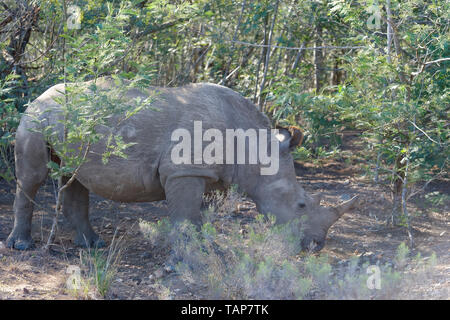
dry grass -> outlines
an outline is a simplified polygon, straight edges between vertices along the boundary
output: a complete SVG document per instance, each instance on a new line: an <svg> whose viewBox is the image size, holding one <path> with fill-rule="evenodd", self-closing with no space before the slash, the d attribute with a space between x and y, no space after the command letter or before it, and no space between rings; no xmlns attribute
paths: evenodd
<svg viewBox="0 0 450 320"><path fill-rule="evenodd" d="M117 229L110 244L107 249L88 248L79 252L79 266L69 266L68 269L71 275L66 282L67 291L73 296L78 299L94 299L107 297L110 290L111 285L117 274L117 269L122 253L122 238L117 238Z"/></svg>
<svg viewBox="0 0 450 320"><path fill-rule="evenodd" d="M188 285L202 287L206 298L226 299L402 299L411 287L429 278L431 270L436 263L436 256L426 260L419 256L411 258L408 248L403 244L399 246L396 257L392 262L388 263L372 265L357 257L337 266L332 266L326 255L316 255L300 252L302 221L296 221L283 225L276 225L274 218L260 215L243 225L237 220L232 218L231 210L235 208L236 202L241 197L232 190L224 194L216 193L208 198L209 208L205 215L206 222L199 229L187 221L173 226L166 219L155 223L141 222L140 227L144 234L156 245L164 245L171 253L167 263L174 266L178 276ZM368 280L375 271L379 271L380 287L369 289ZM413 277L409 271L415 269Z"/></svg>

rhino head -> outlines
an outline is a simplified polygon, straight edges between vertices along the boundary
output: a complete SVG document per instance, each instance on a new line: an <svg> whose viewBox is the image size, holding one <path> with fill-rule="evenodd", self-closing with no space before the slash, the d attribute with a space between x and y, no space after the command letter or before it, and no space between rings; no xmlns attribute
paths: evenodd
<svg viewBox="0 0 450 320"><path fill-rule="evenodd" d="M326 237L329 229L342 215L350 210L355 206L358 197L356 196L345 202L336 206L328 207L320 206L321 197L320 196L310 196L307 202L305 213L307 218L305 223L301 245L304 250L317 251L321 250L324 246Z"/></svg>
<svg viewBox="0 0 450 320"><path fill-rule="evenodd" d="M329 229L343 214L350 211L355 205L357 201L357 196L345 202L338 205L327 207L320 205L320 196L309 196L296 181L288 187L281 187L281 183L270 184L269 187L273 188L264 201L256 201L259 211L263 213L270 213L275 215L277 223L286 223L294 219L305 216L304 223L302 223L302 231L301 246L303 250L318 252L324 247L326 237Z"/></svg>
<svg viewBox="0 0 450 320"><path fill-rule="evenodd" d="M280 140L279 149L279 169L277 175L259 176L257 181L253 181L255 176L255 172L251 172L243 179L244 183L250 183L246 189L252 192L248 194L256 203L258 211L264 214L273 214L276 218L276 223L286 223L302 216L307 216L303 225L303 238L299 239L304 250L318 251L322 249L325 243L326 236L330 227L346 212L352 208L356 202L356 197L342 204L332 207L326 207L320 206L320 197L308 195L297 181L291 151L303 141L303 133L297 128L291 127L289 128L279 128L279 135L276 137Z"/></svg>

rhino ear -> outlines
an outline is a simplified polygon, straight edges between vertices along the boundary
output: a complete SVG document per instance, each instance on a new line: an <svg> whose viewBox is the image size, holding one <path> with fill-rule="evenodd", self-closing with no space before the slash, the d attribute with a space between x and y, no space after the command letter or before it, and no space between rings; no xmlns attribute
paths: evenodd
<svg viewBox="0 0 450 320"><path fill-rule="evenodd" d="M346 212L354 208L358 200L358 196L354 196L353 198L335 207L334 208L338 214L340 216L341 216Z"/></svg>
<svg viewBox="0 0 450 320"><path fill-rule="evenodd" d="M280 151L282 152L287 151L291 151L296 147L300 145L303 141L303 137L304 137L303 133L298 127L292 126L291 126L287 128L279 126L277 126L278 131L277 138L279 139L280 143Z"/></svg>

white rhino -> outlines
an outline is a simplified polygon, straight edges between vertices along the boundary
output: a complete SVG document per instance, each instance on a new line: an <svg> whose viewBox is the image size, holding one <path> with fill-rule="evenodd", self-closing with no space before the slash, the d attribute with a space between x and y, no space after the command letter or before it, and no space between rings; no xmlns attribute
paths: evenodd
<svg viewBox="0 0 450 320"><path fill-rule="evenodd" d="M277 223L284 223L303 215L307 216L302 245L307 248L314 244L316 249L322 249L329 227L353 204L353 200L336 207L325 208L307 194L297 181L290 150L302 141L303 134L298 130L280 129L284 139L279 148L279 171L273 175L260 175L261 164L174 164L171 158L171 150L177 142L171 141L171 134L175 129L182 128L192 131L194 121L202 121L203 128L232 129L270 129L270 122L250 101L228 88L213 84L200 83L174 88L128 89L126 95L127 99L144 98L156 93L152 108L146 108L119 124L97 130L121 135L126 143L136 143L125 150L126 158L112 156L106 164L101 161L105 148L105 138L92 146L85 162L81 167L73 183L63 193L63 212L76 230L75 243L79 245L100 246L105 244L94 231L90 224L88 215L89 203L89 192L120 202L147 202L167 199L170 217L174 220L189 219L194 222L199 222L203 193L213 189L236 185L255 202L259 211L264 214L270 213L276 216ZM52 156L52 147L39 131L41 125L32 118L37 117L47 124L56 124L61 115L61 106L54 100L61 101L64 84L58 84L49 89L31 103L21 120L16 134L15 147L15 162L17 185L14 206L15 219L13 229L7 240L7 246L21 250L29 249L33 244L31 234L33 199L38 189L45 182L48 172L47 164ZM117 84L109 78L97 79L97 86L102 90L109 90ZM62 137L62 126L55 126L58 133Z"/></svg>

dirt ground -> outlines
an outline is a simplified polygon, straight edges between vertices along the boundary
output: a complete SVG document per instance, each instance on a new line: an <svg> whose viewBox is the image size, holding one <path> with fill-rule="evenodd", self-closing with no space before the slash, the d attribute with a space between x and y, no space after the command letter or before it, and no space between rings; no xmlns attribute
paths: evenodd
<svg viewBox="0 0 450 320"><path fill-rule="evenodd" d="M362 255L372 260L388 261L394 257L398 245L408 240L405 228L385 226L385 221L391 212L390 194L385 189L370 182L359 169L358 160L330 161L314 164L296 163L297 177L308 192L324 194L322 205L330 205L358 194L360 198L358 208L342 217L329 231L326 245L322 252L330 256L335 263ZM157 249L140 233L139 220L155 221L167 215L166 203L162 202L135 204L115 203L91 194L91 221L94 228L109 244L117 227L119 236L123 235L122 246L123 250L118 267L118 272L106 297L110 299L205 299L200 288L187 287L177 279L177 274L165 268L168 253ZM72 299L76 298L66 290L67 271L68 265L79 265L79 250L72 242L72 232L67 222L62 217L55 247L48 255L39 251L47 238L53 217L55 199L53 183L49 180L40 190L37 196L37 203L41 206L35 208L32 233L35 241L35 249L23 252L8 249L3 246L13 224L13 205L15 189L4 182L0 181L0 299ZM437 208L431 208L420 195L409 202L409 211L414 214L412 222L416 247L412 253L420 252L426 259L434 251L439 259L432 278L424 284L419 284L411 290L409 297L419 299L450 299L450 203L445 203ZM450 184L447 180L428 184L426 192L436 191L449 195ZM170 284L170 292L161 289L161 283Z"/></svg>

